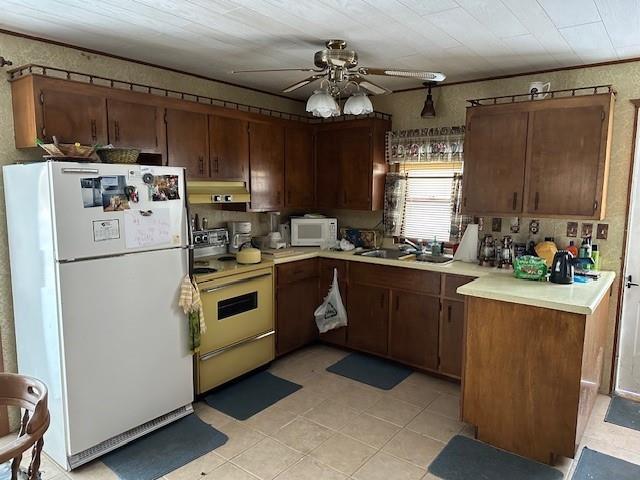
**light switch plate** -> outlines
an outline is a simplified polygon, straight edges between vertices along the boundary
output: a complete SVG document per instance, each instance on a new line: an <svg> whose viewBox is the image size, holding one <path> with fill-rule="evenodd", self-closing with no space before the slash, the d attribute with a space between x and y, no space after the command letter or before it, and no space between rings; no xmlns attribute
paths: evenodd
<svg viewBox="0 0 640 480"><path fill-rule="evenodd" d="M596 238L602 240L606 240L608 236L608 224L598 224L597 227L596 234Z"/></svg>

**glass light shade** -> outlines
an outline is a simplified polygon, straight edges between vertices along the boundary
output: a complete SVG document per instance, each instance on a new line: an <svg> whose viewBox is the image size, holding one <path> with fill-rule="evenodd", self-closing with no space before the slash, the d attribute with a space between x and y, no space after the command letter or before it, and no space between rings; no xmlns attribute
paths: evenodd
<svg viewBox="0 0 640 480"><path fill-rule="evenodd" d="M435 106L434 103L431 91L431 84L427 82L424 86L427 86L427 95L424 106L421 112L421 118L432 118L436 116Z"/></svg>
<svg viewBox="0 0 640 480"><path fill-rule="evenodd" d="M341 114L339 106L333 97L323 90L316 90L309 98L306 105L306 111L311 113L316 116L327 118Z"/></svg>
<svg viewBox="0 0 640 480"><path fill-rule="evenodd" d="M346 100L344 107L344 113L351 115L359 115L368 114L373 112L373 106L370 100L367 95L363 92L360 91L355 93L350 97Z"/></svg>

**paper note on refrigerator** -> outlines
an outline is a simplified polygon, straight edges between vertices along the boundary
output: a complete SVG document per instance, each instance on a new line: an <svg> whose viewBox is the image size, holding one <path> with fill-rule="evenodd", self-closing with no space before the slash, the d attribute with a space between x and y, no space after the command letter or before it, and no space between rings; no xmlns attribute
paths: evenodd
<svg viewBox="0 0 640 480"><path fill-rule="evenodd" d="M142 210L124 210L124 222L125 244L126 248L138 248L151 247L161 245L167 245L171 244L170 209L164 209Z"/></svg>

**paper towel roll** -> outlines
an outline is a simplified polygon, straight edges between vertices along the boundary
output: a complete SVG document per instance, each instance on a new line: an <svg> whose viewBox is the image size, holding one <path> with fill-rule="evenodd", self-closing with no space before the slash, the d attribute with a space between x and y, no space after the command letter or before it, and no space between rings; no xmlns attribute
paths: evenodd
<svg viewBox="0 0 640 480"><path fill-rule="evenodd" d="M453 258L454 260L472 263L476 263L478 259L478 236L479 228L478 224L468 224L459 246Z"/></svg>

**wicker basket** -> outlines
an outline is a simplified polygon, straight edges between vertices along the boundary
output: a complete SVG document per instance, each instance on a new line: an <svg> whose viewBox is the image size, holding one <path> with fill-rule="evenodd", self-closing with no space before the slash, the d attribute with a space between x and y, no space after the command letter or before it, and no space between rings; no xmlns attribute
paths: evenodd
<svg viewBox="0 0 640 480"><path fill-rule="evenodd" d="M57 157L64 158L72 157L85 158L89 159L94 151L94 147L90 146L83 146L78 143L72 144L46 144L38 141L39 146L46 151L49 156L55 158Z"/></svg>
<svg viewBox="0 0 640 480"><path fill-rule="evenodd" d="M132 164L136 162L140 153L139 149L127 148L102 148L95 150L103 163Z"/></svg>

